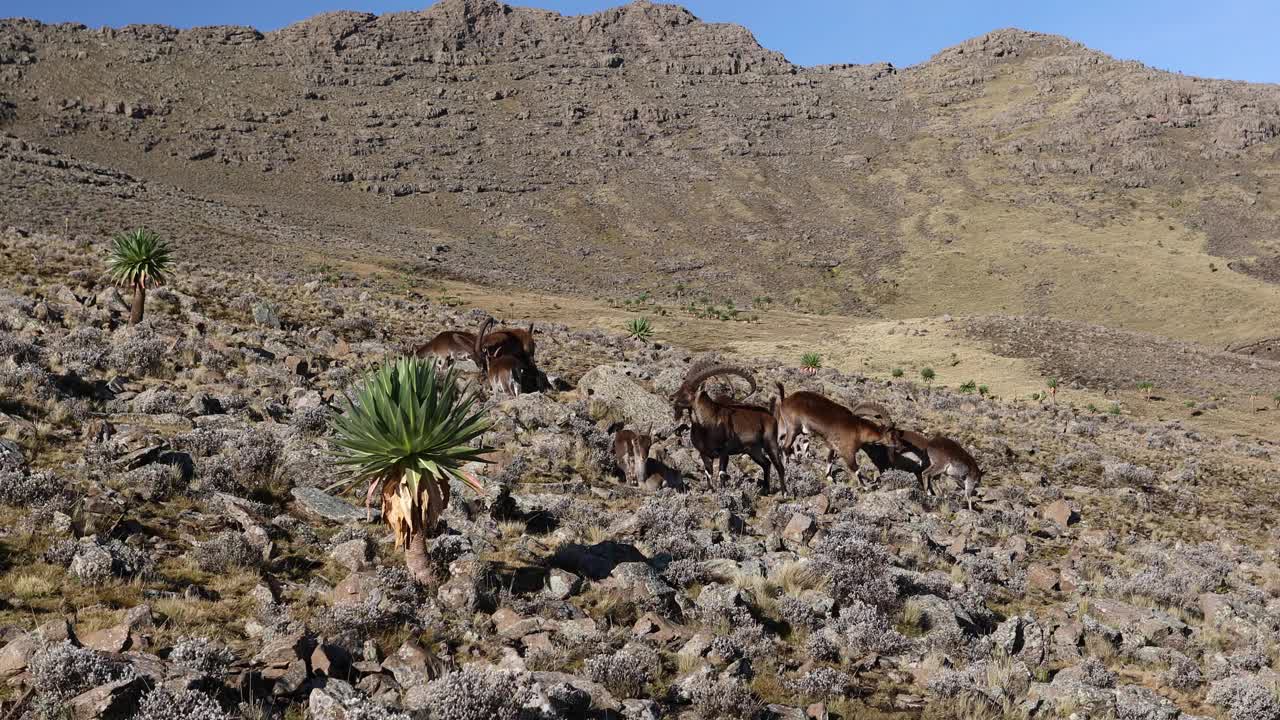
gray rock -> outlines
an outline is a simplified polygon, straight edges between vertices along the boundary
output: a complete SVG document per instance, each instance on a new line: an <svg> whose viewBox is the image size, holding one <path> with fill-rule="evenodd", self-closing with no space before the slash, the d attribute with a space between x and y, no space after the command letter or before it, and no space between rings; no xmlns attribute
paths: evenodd
<svg viewBox="0 0 1280 720"><path fill-rule="evenodd" d="M1117 717L1121 720L1175 720L1181 716L1180 710L1168 700L1160 696L1150 689L1131 685L1119 688L1116 692L1116 705Z"/></svg>
<svg viewBox="0 0 1280 720"><path fill-rule="evenodd" d="M547 577L544 594L553 599L562 600L576 594L582 586L582 578L572 573L559 569L552 569Z"/></svg>
<svg viewBox="0 0 1280 720"><path fill-rule="evenodd" d="M520 395L504 403L501 410L509 414L520 427L527 429L553 428L567 424L572 416L567 408L541 393L530 393Z"/></svg>
<svg viewBox="0 0 1280 720"><path fill-rule="evenodd" d="M19 445L13 441L5 438L0 438L0 470L18 470L26 467L27 463Z"/></svg>
<svg viewBox="0 0 1280 720"><path fill-rule="evenodd" d="M331 521L344 523L365 521L368 516L365 510L356 507L342 499L327 494L317 488L303 487L296 487L291 490L291 494L303 509L312 514ZM376 520L381 512L376 508L370 508L371 517Z"/></svg>
<svg viewBox="0 0 1280 720"><path fill-rule="evenodd" d="M637 371L633 366L626 364L613 364L596 367L584 375L578 383L579 390L589 398L602 402L623 417L628 427L649 430L655 435L666 436L675 428L669 403L643 388L632 378Z"/></svg>
<svg viewBox="0 0 1280 720"><path fill-rule="evenodd" d="M125 720L133 715L147 684L139 677L135 676L110 683L94 688L71 699L67 704L70 716L74 720Z"/></svg>
<svg viewBox="0 0 1280 720"><path fill-rule="evenodd" d="M346 568L354 572L358 572L370 568L371 549L367 540L358 538L337 545L330 553L330 557Z"/></svg>

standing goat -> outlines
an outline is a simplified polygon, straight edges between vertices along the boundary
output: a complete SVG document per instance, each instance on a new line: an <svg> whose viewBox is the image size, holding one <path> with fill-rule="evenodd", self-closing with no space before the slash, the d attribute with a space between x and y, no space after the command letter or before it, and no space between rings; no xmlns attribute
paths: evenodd
<svg viewBox="0 0 1280 720"><path fill-rule="evenodd" d="M614 436L613 449L617 464L623 471L624 475L629 482L638 485L642 484L647 477L647 470L649 454L654 439L650 433L641 434L631 430L623 429L617 431Z"/></svg>
<svg viewBox="0 0 1280 720"><path fill-rule="evenodd" d="M935 435L927 441L924 449L928 457L928 467L920 474L925 493L936 494L935 479L944 474L964 488L966 503L969 510L973 509L973 494L982 477L983 473L974 458L960 445L950 438L940 435Z"/></svg>
<svg viewBox="0 0 1280 720"><path fill-rule="evenodd" d="M730 366L713 366L697 371L691 371L673 397L674 418L678 421L687 413L691 421L690 432L691 442L702 458L709 485L712 481L713 461L719 460L718 477L722 486L728 476L727 467L730 456L748 454L763 469L763 491L768 494L771 467L776 469L783 492L787 492L781 449L778 441L777 424L769 410L758 406L712 398L702 386L706 380L719 375L735 375L747 380L753 392L757 387L753 376L744 369Z"/></svg>
<svg viewBox="0 0 1280 720"><path fill-rule="evenodd" d="M439 333L426 343L415 348L414 355L419 358L436 357L442 359L445 363L450 363L460 358L469 358L473 357L476 338L473 333L462 331L444 331Z"/></svg>
<svg viewBox="0 0 1280 720"><path fill-rule="evenodd" d="M779 399L774 406L781 446L790 454L798 438L812 433L821 436L829 447L826 477L831 479L837 455L862 484L856 457L859 450L868 443L876 443L885 446L892 461L901 445L901 435L886 414L883 426L858 415L847 408L817 393L802 390L787 397L783 384L778 382Z"/></svg>

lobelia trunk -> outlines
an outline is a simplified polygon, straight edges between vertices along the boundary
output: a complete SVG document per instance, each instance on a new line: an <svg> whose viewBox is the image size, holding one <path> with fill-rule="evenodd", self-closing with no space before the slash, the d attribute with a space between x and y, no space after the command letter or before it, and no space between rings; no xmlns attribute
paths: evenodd
<svg viewBox="0 0 1280 720"><path fill-rule="evenodd" d="M440 585L440 580L427 553L426 542L436 531L440 517L448 503L449 491L447 483L441 483L433 478L418 476L416 497L401 474L394 474L382 480L375 480L370 489L381 487L383 517L396 536L396 546L404 549L406 568L417 582L434 591Z"/></svg>
<svg viewBox="0 0 1280 720"><path fill-rule="evenodd" d="M412 577L420 584L427 588L435 589L439 584L439 579L432 567L426 548L427 533L423 531L417 531L412 534L408 540L405 550L405 561L407 569Z"/></svg>
<svg viewBox="0 0 1280 720"><path fill-rule="evenodd" d="M130 325L136 325L143 320L145 300L145 289L142 284L138 283L134 287L130 318Z"/></svg>

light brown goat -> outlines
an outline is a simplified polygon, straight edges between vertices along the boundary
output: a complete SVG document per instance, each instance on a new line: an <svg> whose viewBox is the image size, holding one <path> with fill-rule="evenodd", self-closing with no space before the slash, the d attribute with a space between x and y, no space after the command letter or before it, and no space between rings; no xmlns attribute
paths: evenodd
<svg viewBox="0 0 1280 720"><path fill-rule="evenodd" d="M975 459L958 443L947 437L940 435L935 435L926 442L923 449L927 453L928 467L920 474L925 492L935 494L935 479L942 475L946 475L964 489L967 507L971 512L973 508L973 494L983 474Z"/></svg>
<svg viewBox="0 0 1280 720"><path fill-rule="evenodd" d="M787 397L783 384L778 382L779 399L774 406L780 444L787 453L791 453L798 439L811 433L821 436L829 447L827 477L832 478L836 457L840 458L861 483L856 457L858 452L865 444L876 443L885 447L891 460L901 444L901 435L887 415L882 426L817 393L802 390Z"/></svg>
<svg viewBox="0 0 1280 720"><path fill-rule="evenodd" d="M722 485L728 475L727 467L730 456L748 454L763 469L763 491L768 494L771 467L776 468L783 493L787 492L784 466L777 433L777 423L767 408L712 398L702 386L709 378L719 375L735 375L746 379L754 392L756 384L752 375L743 369L730 366L712 366L689 374L672 398L675 419L679 422L687 413L691 421L690 440L701 457L710 485L715 459L719 461L718 476Z"/></svg>
<svg viewBox="0 0 1280 720"><path fill-rule="evenodd" d="M462 331L442 331L426 343L417 347L414 351L414 355L419 358L437 357L448 363L463 358L473 358L476 337L473 333Z"/></svg>
<svg viewBox="0 0 1280 720"><path fill-rule="evenodd" d="M647 476L647 470L649 453L653 443L653 438L650 433L641 434L632 430L623 429L617 431L614 436L613 449L616 461L628 481L637 485L643 483Z"/></svg>

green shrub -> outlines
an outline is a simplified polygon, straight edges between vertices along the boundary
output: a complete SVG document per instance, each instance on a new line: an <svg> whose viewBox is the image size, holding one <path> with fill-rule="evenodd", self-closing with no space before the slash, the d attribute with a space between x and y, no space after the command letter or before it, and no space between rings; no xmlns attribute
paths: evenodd
<svg viewBox="0 0 1280 720"><path fill-rule="evenodd" d="M653 330L650 322L647 317L639 317L628 321L625 328L629 336L636 339L647 341L653 336Z"/></svg>

